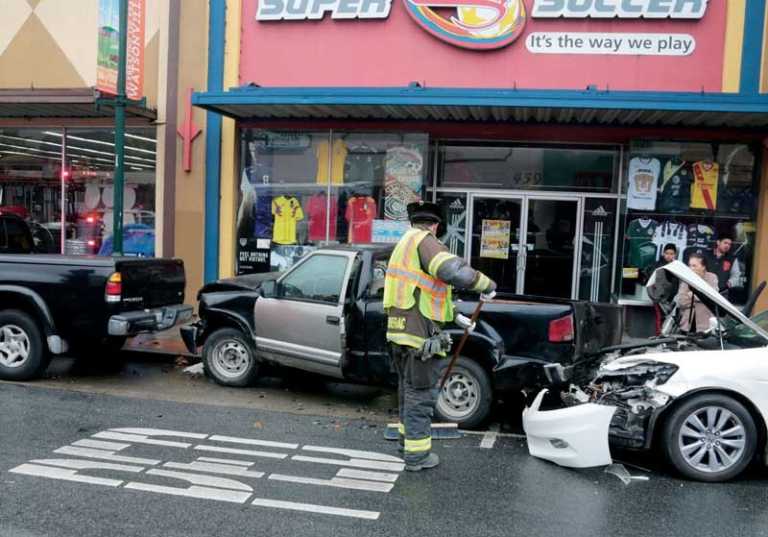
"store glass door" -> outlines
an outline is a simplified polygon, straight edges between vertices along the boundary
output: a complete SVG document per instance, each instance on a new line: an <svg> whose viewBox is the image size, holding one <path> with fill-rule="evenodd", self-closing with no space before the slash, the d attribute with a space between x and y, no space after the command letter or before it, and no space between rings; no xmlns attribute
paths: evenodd
<svg viewBox="0 0 768 537"><path fill-rule="evenodd" d="M500 290L520 294L523 280L522 258L520 254L522 218L524 207L524 197L509 197L472 195L471 200L471 235L469 255L471 265L496 281Z"/></svg>
<svg viewBox="0 0 768 537"><path fill-rule="evenodd" d="M575 297L576 289L575 275L577 254L577 240L579 224L579 199L559 199L527 197L526 202L525 230L526 242L523 249L523 270L524 276L522 293L529 295L563 298Z"/></svg>

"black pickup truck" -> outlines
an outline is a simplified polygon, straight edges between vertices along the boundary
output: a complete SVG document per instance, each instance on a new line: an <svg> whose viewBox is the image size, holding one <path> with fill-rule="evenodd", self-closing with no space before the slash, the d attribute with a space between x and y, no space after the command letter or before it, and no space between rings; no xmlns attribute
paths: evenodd
<svg viewBox="0 0 768 537"><path fill-rule="evenodd" d="M222 385L245 386L256 380L262 364L284 366L357 383L391 385L397 382L391 370L385 341L386 319L383 309L383 282L391 246L330 247L314 251L283 274L248 275L209 284L198 292L200 321L181 329L184 342L192 353L202 346L205 372ZM495 395L545 383L544 365L554 363L567 364L621 341L622 317L619 306L501 294L493 302L484 305L479 321L439 398L436 411L440 419L471 427L479 425L488 415ZM458 295L457 310L470 317L477 304L477 295ZM446 328L457 343L463 330L451 324Z"/></svg>
<svg viewBox="0 0 768 537"><path fill-rule="evenodd" d="M61 354L72 348L80 351L113 350L121 348L127 337L143 332L167 329L192 317L192 307L184 305L185 274L181 260L117 257L34 255L34 242L29 228L22 219L11 215L0 215L0 380L27 380L39 376L46 368L52 355Z"/></svg>

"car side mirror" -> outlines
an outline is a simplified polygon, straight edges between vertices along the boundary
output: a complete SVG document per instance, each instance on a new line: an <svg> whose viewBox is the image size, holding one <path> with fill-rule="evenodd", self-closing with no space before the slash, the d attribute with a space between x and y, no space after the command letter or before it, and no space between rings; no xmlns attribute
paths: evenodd
<svg viewBox="0 0 768 537"><path fill-rule="evenodd" d="M273 298L277 296L277 282L274 280L267 280L262 283L259 290L261 296L265 298Z"/></svg>

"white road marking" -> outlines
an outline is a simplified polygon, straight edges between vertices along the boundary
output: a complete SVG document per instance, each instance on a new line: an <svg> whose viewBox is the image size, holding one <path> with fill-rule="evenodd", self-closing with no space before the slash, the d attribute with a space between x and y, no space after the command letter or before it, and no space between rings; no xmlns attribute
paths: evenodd
<svg viewBox="0 0 768 537"><path fill-rule="evenodd" d="M216 446L198 445L194 447L195 450L208 451L222 453L227 453L260 457L276 459L285 459L289 455L278 453L254 450L250 450L233 448L228 448Z"/></svg>
<svg viewBox="0 0 768 537"><path fill-rule="evenodd" d="M405 467L405 463L392 463L369 460L352 459L348 460L333 459L295 455L290 459L302 462L309 462L323 464L328 464L358 468L399 472L403 471Z"/></svg>
<svg viewBox="0 0 768 537"><path fill-rule="evenodd" d="M495 445L496 439L498 435L499 425L497 424L493 424L485 434L482 439L480 445L481 448L490 449Z"/></svg>
<svg viewBox="0 0 768 537"><path fill-rule="evenodd" d="M137 482L129 482L123 488L128 489L159 493L180 496L229 502L234 503L245 503L252 494L249 492L242 492L199 486L194 486L184 489Z"/></svg>
<svg viewBox="0 0 768 537"><path fill-rule="evenodd" d="M302 447L302 451L308 451L344 455L353 458L398 463L403 463L402 459L392 456L376 452L337 448L331 448L307 445Z"/></svg>
<svg viewBox="0 0 768 537"><path fill-rule="evenodd" d="M121 433L108 431L104 431L91 435L95 438L99 438L111 440L120 440L135 443L182 448L190 448L192 444L181 442L153 439L145 436Z"/></svg>
<svg viewBox="0 0 768 537"><path fill-rule="evenodd" d="M173 478L187 481L195 485L200 485L226 489L246 491L253 491L252 487L246 484L236 480L192 473L155 469L151 469L146 472L149 475Z"/></svg>
<svg viewBox="0 0 768 537"><path fill-rule="evenodd" d="M386 493L390 492L394 485L389 483L356 480L356 479L333 478L329 480L328 479L314 478L299 476L294 476L279 474L271 474L268 479L278 481L331 487L374 492L382 492Z"/></svg>
<svg viewBox="0 0 768 537"><path fill-rule="evenodd" d="M236 437L218 435L214 435L209 438L210 441L215 441L237 443L267 447L296 450L299 446L299 444L286 443L260 440Z"/></svg>
<svg viewBox="0 0 768 537"><path fill-rule="evenodd" d="M90 448L106 450L111 451L119 451L130 447L130 444L103 441L87 439L83 439L72 443L73 446L77 446L86 448Z"/></svg>
<svg viewBox="0 0 768 537"><path fill-rule="evenodd" d="M192 433L179 431L151 428L112 428L108 431L146 436L168 436L184 438L198 439L200 440L205 439L210 435L199 433Z"/></svg>
<svg viewBox="0 0 768 537"><path fill-rule="evenodd" d="M160 464L160 460L114 455L115 452L69 446L65 446L54 450L54 453L66 455L78 456L95 459L106 460L116 462L150 465L150 466Z"/></svg>
<svg viewBox="0 0 768 537"><path fill-rule="evenodd" d="M364 471L346 468L342 468L337 472L336 476L341 477L346 477L356 479L379 481L395 483L399 476L398 474Z"/></svg>
<svg viewBox="0 0 768 537"><path fill-rule="evenodd" d="M249 471L241 466L226 465L216 463L198 462L196 461L188 464L172 462L164 463L163 467L211 473L216 473L226 475L233 475L246 477L259 478L264 477L264 472Z"/></svg>
<svg viewBox="0 0 768 537"><path fill-rule="evenodd" d="M124 482L119 480L79 475L76 470L59 468L26 463L8 471L12 473L61 480L107 486L113 487L117 487Z"/></svg>
<svg viewBox="0 0 768 537"><path fill-rule="evenodd" d="M98 461L94 461L71 459L38 459L30 461L32 463L74 469L99 469L123 471L134 473L138 473L145 469L141 466L124 465L109 463Z"/></svg>
<svg viewBox="0 0 768 537"><path fill-rule="evenodd" d="M245 461L232 459L228 459L208 457L199 457L195 460L206 462L210 462L243 466L247 467L251 466L255 463L251 461Z"/></svg>
<svg viewBox="0 0 768 537"><path fill-rule="evenodd" d="M371 520L376 520L381 516L379 512L340 508L311 504L272 500L260 498L251 501L251 504L257 506L291 510L356 518Z"/></svg>

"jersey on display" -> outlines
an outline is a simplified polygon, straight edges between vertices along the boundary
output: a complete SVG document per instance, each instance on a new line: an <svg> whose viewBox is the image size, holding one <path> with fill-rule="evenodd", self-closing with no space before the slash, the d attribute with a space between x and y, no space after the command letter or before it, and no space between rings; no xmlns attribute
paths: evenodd
<svg viewBox="0 0 768 537"><path fill-rule="evenodd" d="M754 203L755 197L751 185L745 186L729 186L723 183L719 188L717 205L719 213L729 213L743 215L752 215L754 212Z"/></svg>
<svg viewBox="0 0 768 537"><path fill-rule="evenodd" d="M332 146L332 161L331 180L332 184L338 185L343 184L345 164L348 152L346 145L342 139L336 139ZM329 164L329 146L328 142L324 141L318 144L316 149L317 167L316 182L319 184L328 184Z"/></svg>
<svg viewBox="0 0 768 537"><path fill-rule="evenodd" d="M348 183L357 182L362 182L374 184L381 184L384 179L384 164L385 154L367 146L357 146L349 149L346 159L344 170L344 181Z"/></svg>
<svg viewBox="0 0 768 537"><path fill-rule="evenodd" d="M345 217L349 224L349 243L370 243L372 234L372 223L377 213L377 206L375 200L369 196L353 196L348 200Z"/></svg>
<svg viewBox="0 0 768 537"><path fill-rule="evenodd" d="M289 197L282 195L273 199L272 206L272 213L274 217L274 227L273 242L280 244L294 244L297 242L296 237L296 223L304 218L304 215L299 201L293 196Z"/></svg>
<svg viewBox="0 0 768 537"><path fill-rule="evenodd" d="M692 172L691 166L687 163L678 159L674 159L667 162L664 168L661 178L657 196L657 211L672 213L685 212L689 208L691 192Z"/></svg>
<svg viewBox="0 0 768 537"><path fill-rule="evenodd" d="M328 211L328 203L330 200L330 213L332 216L328 225L329 229L329 233L328 240L336 240L336 216L338 208L338 203L335 196L328 197L325 192L314 195L310 198L306 206L309 222L309 241L326 241L326 226Z"/></svg>
<svg viewBox="0 0 768 537"><path fill-rule="evenodd" d="M629 267L644 268L656 262L657 248L653 241L654 236L658 223L651 219L642 218L631 221L628 226L626 236L628 251L627 261L624 265Z"/></svg>
<svg viewBox="0 0 768 537"><path fill-rule="evenodd" d="M257 190L257 195L256 200L253 206L254 230L254 238L272 238L272 196L268 190Z"/></svg>
<svg viewBox="0 0 768 537"><path fill-rule="evenodd" d="M682 258L683 262L687 264L690 255L695 252L701 254L703 254L713 247L715 232L711 226L699 224L692 224L688 226L687 241L687 245Z"/></svg>
<svg viewBox="0 0 768 537"><path fill-rule="evenodd" d="M657 193L657 182L660 172L661 165L657 158L636 157L629 162L629 184L627 194L627 207L631 209L651 211L655 209Z"/></svg>
<svg viewBox="0 0 768 537"><path fill-rule="evenodd" d="M686 225L672 221L663 221L656 229L652 240L657 247L657 259L662 255L664 247L668 244L674 244L677 249L678 254L686 249L688 242L688 234Z"/></svg>
<svg viewBox="0 0 768 537"><path fill-rule="evenodd" d="M717 206L717 196L719 173L719 166L716 162L700 161L693 165L694 182L692 188L691 202L690 207L697 209L715 210Z"/></svg>

